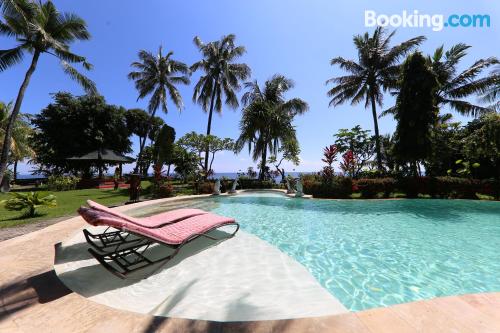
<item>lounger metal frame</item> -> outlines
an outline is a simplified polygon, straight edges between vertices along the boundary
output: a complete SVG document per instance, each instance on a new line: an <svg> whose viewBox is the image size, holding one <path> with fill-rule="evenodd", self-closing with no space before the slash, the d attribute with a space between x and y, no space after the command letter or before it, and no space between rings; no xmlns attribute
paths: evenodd
<svg viewBox="0 0 500 333"><path fill-rule="evenodd" d="M164 262L159 267L152 271L149 275L153 274L164 266L168 262L177 255L182 247L200 237L205 237L217 241L231 238L236 234L240 227L238 223L235 222L231 223L225 223L216 225L203 233L197 233L192 235L179 244L169 244L150 238L146 236L128 231L107 232L108 235L95 235L84 229L84 233L87 241L93 248L88 249L89 253L108 271L118 277L124 279L131 273L135 272L159 263ZM155 259L151 259L146 256L148 251L154 243L174 249L173 253L166 256ZM235 230L226 237L219 238L208 235L209 232L227 226L236 226ZM98 246L92 239L98 239L102 242L103 246ZM135 235L139 238L131 240L126 238L131 235ZM129 235L122 235L127 232ZM116 264L113 267L112 263ZM115 248L110 250L113 246Z"/></svg>

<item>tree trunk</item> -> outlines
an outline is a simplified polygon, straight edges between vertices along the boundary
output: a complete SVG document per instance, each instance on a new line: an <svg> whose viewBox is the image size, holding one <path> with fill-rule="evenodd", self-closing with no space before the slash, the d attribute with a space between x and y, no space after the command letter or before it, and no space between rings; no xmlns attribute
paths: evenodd
<svg viewBox="0 0 500 333"><path fill-rule="evenodd" d="M17 170L18 160L16 160L14 161L13 170L13 179L14 185L17 181Z"/></svg>
<svg viewBox="0 0 500 333"><path fill-rule="evenodd" d="M259 181L260 179L262 181L264 178L264 173L266 165L267 153L267 144L265 144L264 147L264 149L262 153L261 169L259 177Z"/></svg>
<svg viewBox="0 0 500 333"><path fill-rule="evenodd" d="M7 167L10 149L12 132L16 120L21 108L25 93L32 75L34 73L40 55L40 51L35 51L29 68L25 75L23 82L19 90L17 98L12 112L9 118L5 132L2 150L0 160L0 183L1 183Z"/></svg>
<svg viewBox="0 0 500 333"><path fill-rule="evenodd" d="M136 165L133 171L134 174L137 174L139 169L139 166L142 160L142 155L146 141L150 131L151 131L152 123L155 116L156 110L151 114L148 125L148 127L146 131L144 141L143 139L141 143L141 139L138 140L140 140L140 144L138 157L137 160Z"/></svg>
<svg viewBox="0 0 500 333"><path fill-rule="evenodd" d="M214 105L215 101L215 97L217 88L216 86L217 80L214 79L213 89L211 99L207 129L206 136L210 135L211 131L211 127L213 112ZM207 179L208 175L209 159L209 146L208 142L206 147L205 154L205 161L204 166L205 170L205 174L204 178Z"/></svg>
<svg viewBox="0 0 500 333"><path fill-rule="evenodd" d="M380 143L380 138L379 134L378 121L376 109L376 105L375 98L373 94L372 93L370 97L371 99L372 115L373 117L375 133L376 149L377 167L379 171L383 171L381 152Z"/></svg>

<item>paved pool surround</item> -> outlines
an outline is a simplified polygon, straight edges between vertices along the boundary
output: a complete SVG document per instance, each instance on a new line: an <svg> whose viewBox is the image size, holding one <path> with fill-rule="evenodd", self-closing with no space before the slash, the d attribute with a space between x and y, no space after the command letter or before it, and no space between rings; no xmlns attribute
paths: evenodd
<svg viewBox="0 0 500 333"><path fill-rule="evenodd" d="M211 241L205 238L200 238L183 247L177 256L157 272L149 276L151 271L146 270L134 273L124 280L118 278L106 271L87 251L87 246L82 232L79 230L57 246L54 268L60 280L70 289L91 301L117 309L158 316L224 322L268 320L315 317L348 313L347 309L312 277L307 269L290 257L273 246L255 236L240 230L233 238L217 242ZM138 204L146 210L156 202ZM164 253L170 249L159 245L156 250ZM89 226L92 232L99 232L99 228ZM123 211L127 206L116 209ZM139 212L135 204L134 211Z"/></svg>

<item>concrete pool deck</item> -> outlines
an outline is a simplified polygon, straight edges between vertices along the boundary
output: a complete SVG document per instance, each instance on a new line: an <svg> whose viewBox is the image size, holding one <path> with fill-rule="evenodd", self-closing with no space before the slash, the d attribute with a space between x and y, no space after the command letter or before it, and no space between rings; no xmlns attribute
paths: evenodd
<svg viewBox="0 0 500 333"><path fill-rule="evenodd" d="M69 238L85 225L81 218L74 218L53 225L41 230L0 243L0 305L0 332L138 332L318 332L500 332L500 293L494 293L446 297L353 313L349 313L312 318L223 323L214 321L179 319L143 314L112 308L92 301L73 292L60 282L53 269L54 245ZM138 207L125 206L118 209L123 210ZM137 204L148 205L154 202Z"/></svg>

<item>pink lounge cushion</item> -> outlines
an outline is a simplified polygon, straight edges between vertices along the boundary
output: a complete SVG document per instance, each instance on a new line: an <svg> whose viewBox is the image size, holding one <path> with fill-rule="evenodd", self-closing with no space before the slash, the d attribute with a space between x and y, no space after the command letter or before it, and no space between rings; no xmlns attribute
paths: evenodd
<svg viewBox="0 0 500 333"><path fill-rule="evenodd" d="M142 218L135 218L122 213L118 212L107 207L90 200L87 200L87 204L92 208L118 217L135 224L150 228L157 228L164 225L177 222L184 219L199 215L205 214L208 212L198 209L185 208L169 211L148 217Z"/></svg>
<svg viewBox="0 0 500 333"><path fill-rule="evenodd" d="M123 219L105 212L85 207L79 207L78 212L86 222L94 226L110 226L120 230L126 228L127 225L131 225L133 224Z"/></svg>
<svg viewBox="0 0 500 333"><path fill-rule="evenodd" d="M234 219L210 213L200 215L185 219L176 223L169 224L159 228L154 229L145 227L129 222L111 214L90 208L82 207L77 212L90 224L95 226L104 225L127 231L153 239L159 242L171 245L178 245L198 234L202 234L212 229L225 225L235 223Z"/></svg>

